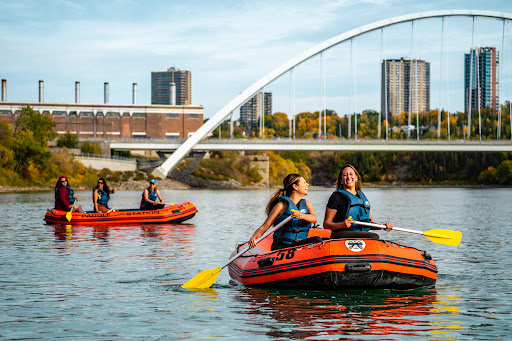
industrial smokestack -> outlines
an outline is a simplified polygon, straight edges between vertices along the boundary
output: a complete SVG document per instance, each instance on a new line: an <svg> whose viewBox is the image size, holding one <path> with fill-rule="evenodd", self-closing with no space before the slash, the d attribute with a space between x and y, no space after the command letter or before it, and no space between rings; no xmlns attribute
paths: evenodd
<svg viewBox="0 0 512 341"><path fill-rule="evenodd" d="M108 104L109 102L109 84L110 83L106 82L104 84L104 104Z"/></svg>
<svg viewBox="0 0 512 341"><path fill-rule="evenodd" d="M137 104L137 83L133 83L132 96L132 104Z"/></svg>
<svg viewBox="0 0 512 341"><path fill-rule="evenodd" d="M3 102L7 101L7 90L6 79L2 79L1 83L2 85L2 99L1 97L2 102Z"/></svg>
<svg viewBox="0 0 512 341"><path fill-rule="evenodd" d="M176 84L173 82L171 82L170 85L170 105L176 105Z"/></svg>
<svg viewBox="0 0 512 341"><path fill-rule="evenodd" d="M42 103L44 102L44 82L43 80L39 80L39 102Z"/></svg>
<svg viewBox="0 0 512 341"><path fill-rule="evenodd" d="M76 81L75 84L75 103L80 103L80 82Z"/></svg>

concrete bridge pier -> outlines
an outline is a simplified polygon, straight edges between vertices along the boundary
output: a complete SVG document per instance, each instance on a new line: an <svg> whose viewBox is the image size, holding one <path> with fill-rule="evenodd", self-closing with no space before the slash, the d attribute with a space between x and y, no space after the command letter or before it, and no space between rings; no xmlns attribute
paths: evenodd
<svg viewBox="0 0 512 341"><path fill-rule="evenodd" d="M262 181L261 179L260 184L264 184L266 188L270 188L269 175L269 156L267 155L253 155L249 156L245 156L246 160L247 158L251 164L252 165L257 167L260 175L262 176Z"/></svg>

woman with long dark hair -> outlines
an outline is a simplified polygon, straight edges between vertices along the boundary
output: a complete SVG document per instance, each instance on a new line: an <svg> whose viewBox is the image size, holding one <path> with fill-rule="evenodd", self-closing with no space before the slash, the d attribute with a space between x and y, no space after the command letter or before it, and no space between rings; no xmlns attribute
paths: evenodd
<svg viewBox="0 0 512 341"><path fill-rule="evenodd" d="M370 203L361 189L362 185L361 178L354 166L348 164L341 167L336 184L336 190L330 197L326 207L325 215L323 224L323 228L332 230L331 238L364 238L379 239L379 235L368 231L372 228L362 225L358 225L353 221L369 222L373 222L372 216L370 212ZM386 223L386 231L390 231L393 227L391 223Z"/></svg>
<svg viewBox="0 0 512 341"><path fill-rule="evenodd" d="M278 189L271 197L266 207L266 211L267 217L264 223L254 233L248 243L251 248L256 245L256 240L262 236L272 225L277 225L291 215L293 218L273 233L274 240L272 246L273 250L291 246L301 245L307 243L321 241L321 238L315 237L307 238L309 230L317 221L316 214L311 203L303 198L308 192L309 185L303 177L297 174L288 174L283 181L283 188Z"/></svg>
<svg viewBox="0 0 512 341"><path fill-rule="evenodd" d="M104 178L100 178L97 183L96 187L94 187L93 191L93 195L94 213L107 213L110 209L108 206L108 202L110 198L110 194L116 193L117 189L113 187L113 190L110 190Z"/></svg>
<svg viewBox="0 0 512 341"><path fill-rule="evenodd" d="M57 181L55 188L55 209L59 209L59 210L75 212L82 213L84 212L81 206L75 204L76 200L74 193L68 182L68 179L64 176L60 176Z"/></svg>

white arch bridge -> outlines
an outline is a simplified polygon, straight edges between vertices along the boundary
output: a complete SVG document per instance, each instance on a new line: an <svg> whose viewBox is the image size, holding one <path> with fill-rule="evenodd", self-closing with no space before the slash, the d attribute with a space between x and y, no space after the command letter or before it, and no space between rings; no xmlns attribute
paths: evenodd
<svg viewBox="0 0 512 341"><path fill-rule="evenodd" d="M157 177L164 178L193 150L360 150L385 151L512 151L512 144L498 141L494 143L475 142L457 143L420 141L412 143L407 141L364 142L360 140L355 142L341 142L331 143L327 141L317 142L285 142L268 141L235 143L232 141L224 143L202 140L206 137L238 108L269 84L287 72L313 57L341 43L372 31L381 30L387 27L401 23L412 22L423 19L453 17L470 17L474 19L479 17L503 20L503 37L507 20L512 20L512 14L500 12L475 10L444 10L424 12L400 16L372 23L346 32L325 41L289 60L260 79L234 98L215 114L188 139L177 147L169 158L152 172ZM169 146L164 147L161 143L158 150L165 150L172 144L168 142ZM128 149L128 142L122 148L119 144L115 149ZM133 149L141 149L141 146L137 147L133 145ZM151 149L159 147L155 145ZM117 146L114 142L112 147Z"/></svg>

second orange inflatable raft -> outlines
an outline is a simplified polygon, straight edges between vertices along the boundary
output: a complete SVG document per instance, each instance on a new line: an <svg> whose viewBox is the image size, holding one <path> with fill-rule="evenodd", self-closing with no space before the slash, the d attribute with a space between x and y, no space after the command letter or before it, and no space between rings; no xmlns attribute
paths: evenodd
<svg viewBox="0 0 512 341"><path fill-rule="evenodd" d="M271 251L272 235L269 235L257 245L232 262L229 266L229 273L231 277L240 283L248 286L302 288L322 290L328 290L372 288L396 288L403 289L434 285L437 278L437 268L431 256L426 252L414 248L383 240L361 239L332 239L326 238L321 242ZM241 249L247 244L242 244L237 249ZM235 251L232 256L239 252Z"/></svg>
<svg viewBox="0 0 512 341"><path fill-rule="evenodd" d="M195 205L189 202L172 204L161 209L155 210L126 209L122 210L117 210L107 213L94 213L90 212L80 213L72 213L70 222L65 218L68 212L55 209L49 209L45 216L46 223L51 223L71 225L86 225L109 224L137 224L160 223L168 223L177 224L192 218L197 212Z"/></svg>

